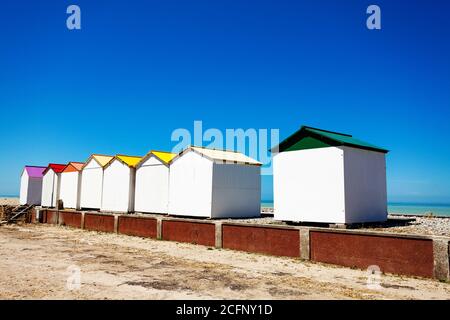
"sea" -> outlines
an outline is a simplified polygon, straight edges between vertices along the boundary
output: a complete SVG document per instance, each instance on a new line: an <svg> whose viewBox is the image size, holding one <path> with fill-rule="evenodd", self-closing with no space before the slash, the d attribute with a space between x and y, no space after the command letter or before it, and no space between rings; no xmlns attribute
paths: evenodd
<svg viewBox="0 0 450 320"><path fill-rule="evenodd" d="M393 202L388 202L388 212L391 213L401 214L408 215L423 215L431 213L436 216L450 216L450 204L425 203ZM273 201L262 201L262 207L273 208Z"/></svg>

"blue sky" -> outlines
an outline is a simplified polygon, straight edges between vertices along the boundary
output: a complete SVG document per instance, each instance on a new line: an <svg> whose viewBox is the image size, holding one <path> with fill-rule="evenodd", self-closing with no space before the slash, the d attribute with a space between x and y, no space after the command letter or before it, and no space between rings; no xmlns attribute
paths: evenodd
<svg viewBox="0 0 450 320"><path fill-rule="evenodd" d="M450 48L449 3L442 1L337 1L191 0L105 1L89 0L19 1L7 0L2 2L0 13L0 151L0 194L18 194L20 172L24 164L44 165L50 162L84 161L91 153L144 155L150 149L171 149L176 143L169 138L175 128L192 129L194 120L202 120L204 128L249 128L280 129L281 138L288 136L302 124L348 133L391 150L387 158L388 196L391 201L436 202L450 203ZM371 4L380 5L382 15L382 30L369 31L366 27L366 7ZM70 31L66 27L66 7L75 3L81 7L81 30ZM271 199L271 177L263 177L263 198Z"/></svg>

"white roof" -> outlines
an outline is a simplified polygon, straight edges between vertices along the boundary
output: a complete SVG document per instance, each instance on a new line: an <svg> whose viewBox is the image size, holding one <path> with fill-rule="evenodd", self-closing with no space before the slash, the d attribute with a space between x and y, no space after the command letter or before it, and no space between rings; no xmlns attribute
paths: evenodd
<svg viewBox="0 0 450 320"><path fill-rule="evenodd" d="M191 150L200 154L214 161L218 161L226 163L234 163L259 166L263 164L239 152L229 151L225 150L211 149L200 147L190 147L182 152L184 153Z"/></svg>

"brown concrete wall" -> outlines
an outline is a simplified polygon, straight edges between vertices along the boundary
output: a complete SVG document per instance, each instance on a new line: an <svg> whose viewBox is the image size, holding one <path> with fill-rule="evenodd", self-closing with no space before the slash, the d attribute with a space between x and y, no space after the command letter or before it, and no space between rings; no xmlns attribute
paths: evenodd
<svg viewBox="0 0 450 320"><path fill-rule="evenodd" d="M72 227L81 228L81 213L77 212L59 212L59 224L68 226Z"/></svg>
<svg viewBox="0 0 450 320"><path fill-rule="evenodd" d="M208 246L215 246L215 225L212 223L202 223L178 221L170 221L162 220L162 239L165 240L184 242Z"/></svg>
<svg viewBox="0 0 450 320"><path fill-rule="evenodd" d="M227 225L222 225L222 242L223 248L251 252L280 256L299 257L300 255L300 235L299 230L291 229L282 229L266 227Z"/></svg>
<svg viewBox="0 0 450 320"><path fill-rule="evenodd" d="M27 214L26 219L26 223L36 223L36 218L35 220L36 215L36 211L34 207L30 209Z"/></svg>
<svg viewBox="0 0 450 320"><path fill-rule="evenodd" d="M113 215L88 214L85 214L85 224L84 228L88 230L107 232L114 232L114 220L115 220Z"/></svg>
<svg viewBox="0 0 450 320"><path fill-rule="evenodd" d="M310 231L310 240L311 260L314 261L364 269L372 265L378 265L382 272L427 277L433 277L433 240L402 238L393 236L391 237L337 233L317 231Z"/></svg>
<svg viewBox="0 0 450 320"><path fill-rule="evenodd" d="M44 223L53 224L57 224L58 220L58 211L46 210L44 216Z"/></svg>
<svg viewBox="0 0 450 320"><path fill-rule="evenodd" d="M154 238L158 237L157 236L157 220L152 218L137 217L127 216L119 216L118 227L118 233L135 236Z"/></svg>

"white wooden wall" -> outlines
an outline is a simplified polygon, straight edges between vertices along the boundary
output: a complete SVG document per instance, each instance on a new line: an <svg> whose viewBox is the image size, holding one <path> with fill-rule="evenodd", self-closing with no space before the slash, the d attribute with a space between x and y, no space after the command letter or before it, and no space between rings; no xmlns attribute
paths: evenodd
<svg viewBox="0 0 450 320"><path fill-rule="evenodd" d="M213 169L213 183L212 206L212 218L232 218L259 217L261 210L261 184L260 167L235 164L214 164Z"/></svg>
<svg viewBox="0 0 450 320"><path fill-rule="evenodd" d="M387 221L387 199L386 176L386 167L385 154L383 153L347 147L341 147L344 151L345 194L346 212L346 223L370 222Z"/></svg>
<svg viewBox="0 0 450 320"><path fill-rule="evenodd" d="M81 175L80 202L80 208L100 209L101 207L102 196L103 174L103 169L95 160L91 159L87 165L83 169Z"/></svg>
<svg viewBox="0 0 450 320"><path fill-rule="evenodd" d="M68 208L79 209L79 200L80 180L79 178L81 173L77 172L64 172L60 174L61 183L60 184L60 198L63 202L64 208Z"/></svg>
<svg viewBox="0 0 450 320"><path fill-rule="evenodd" d="M273 161L274 195L274 219L279 220L312 222L345 223L344 173L343 150L334 147L283 152L274 156Z"/></svg>
<svg viewBox="0 0 450 320"><path fill-rule="evenodd" d="M136 170L135 201L135 212L158 213L168 213L169 185L169 168L155 157L151 156L140 166Z"/></svg>
<svg viewBox="0 0 450 320"><path fill-rule="evenodd" d="M28 179L28 185L27 204L32 205L41 205L42 191L42 178L38 178L32 177Z"/></svg>
<svg viewBox="0 0 450 320"><path fill-rule="evenodd" d="M348 147L329 147L324 148L283 152L274 156L274 217L278 220L332 223L352 223L382 221L386 220L387 215L385 155L379 152L369 151Z"/></svg>
<svg viewBox="0 0 450 320"><path fill-rule="evenodd" d="M42 185L42 198L41 205L45 207L56 207L57 200L59 196L59 175L52 170L46 172L43 178Z"/></svg>
<svg viewBox="0 0 450 320"><path fill-rule="evenodd" d="M170 165L169 194L169 214L174 215L190 216L207 217L211 217L212 213L212 178L213 162L191 151L189 151Z"/></svg>
<svg viewBox="0 0 450 320"><path fill-rule="evenodd" d="M20 185L20 195L19 204L22 205L28 204L28 181L29 177L26 170L23 170L23 172L21 176Z"/></svg>
<svg viewBox="0 0 450 320"><path fill-rule="evenodd" d="M133 211L134 195L134 169L130 168L126 165L115 159L104 171L102 204L101 209L102 211L125 212Z"/></svg>

